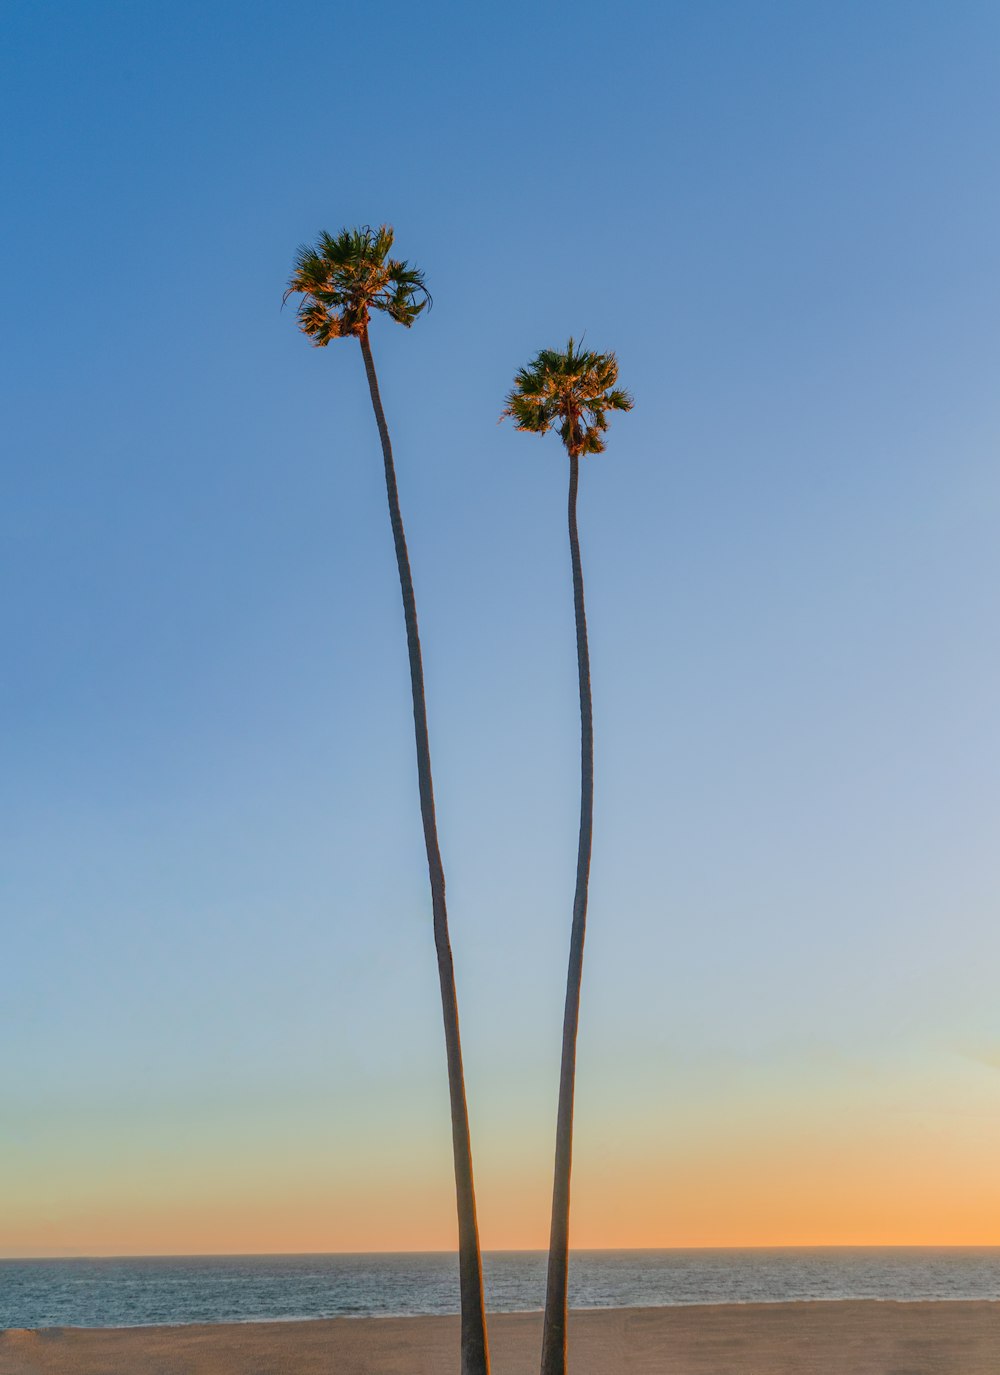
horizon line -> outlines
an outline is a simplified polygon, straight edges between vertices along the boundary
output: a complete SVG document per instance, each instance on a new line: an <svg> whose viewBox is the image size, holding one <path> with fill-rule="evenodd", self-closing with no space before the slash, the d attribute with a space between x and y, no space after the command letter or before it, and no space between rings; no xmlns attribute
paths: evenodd
<svg viewBox="0 0 1000 1375"><path fill-rule="evenodd" d="M57 1251L24 1255L0 1253L0 1262L60 1261L289 1259L312 1257L458 1256L457 1249L431 1248L401 1248L363 1251L346 1250L192 1252L134 1252L114 1253ZM570 1255L680 1252L801 1251L841 1251L1000 1250L1000 1241L951 1243L930 1242L884 1243L762 1243L746 1245L697 1245L617 1247L579 1247L570 1249ZM482 1255L547 1255L547 1247L508 1248L483 1248Z"/></svg>

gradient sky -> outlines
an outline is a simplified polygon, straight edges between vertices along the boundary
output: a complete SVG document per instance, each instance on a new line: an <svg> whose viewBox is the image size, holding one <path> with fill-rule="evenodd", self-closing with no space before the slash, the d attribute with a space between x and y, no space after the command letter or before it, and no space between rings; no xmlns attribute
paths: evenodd
<svg viewBox="0 0 1000 1375"><path fill-rule="evenodd" d="M409 333L380 323L372 336L395 446L417 588L486 1247L545 1243L560 1020L576 844L578 722L561 448L495 423L515 367L571 333L616 352L637 404L582 475L581 510L598 729L596 838L580 1050L573 1240L577 1246L1000 1242L1000 846L1000 177L1000 11L991 0L763 0L643 4L343 5L38 1L6 8L2 49L6 457L2 475L3 973L0 1003L0 1255L448 1248L455 1240L444 1056L417 801L403 630L374 425L354 344L311 351L280 302L295 247L324 227L391 220L400 252L425 268L435 306Z"/></svg>

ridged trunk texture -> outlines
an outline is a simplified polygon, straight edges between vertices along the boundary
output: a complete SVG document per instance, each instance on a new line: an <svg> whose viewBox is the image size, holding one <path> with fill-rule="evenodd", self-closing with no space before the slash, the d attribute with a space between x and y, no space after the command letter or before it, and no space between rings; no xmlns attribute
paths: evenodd
<svg viewBox="0 0 1000 1375"><path fill-rule="evenodd" d="M594 748L590 667L582 569L577 520L579 458L570 454L568 517L577 644L581 725L581 807L576 880L563 1029L551 1223L541 1361L541 1375L565 1375L566 1365L569 1223L576 1054L593 830Z"/></svg>
<svg viewBox="0 0 1000 1375"><path fill-rule="evenodd" d="M404 612L409 658L420 804L431 889L434 936L438 966L447 1057L458 1217L461 1308L461 1375L490 1375L480 1248L475 1199L471 1145L461 1048L457 997L447 915L444 874L437 833L421 651L413 583L399 501L391 444L381 400L367 329L359 337L383 453L387 495Z"/></svg>

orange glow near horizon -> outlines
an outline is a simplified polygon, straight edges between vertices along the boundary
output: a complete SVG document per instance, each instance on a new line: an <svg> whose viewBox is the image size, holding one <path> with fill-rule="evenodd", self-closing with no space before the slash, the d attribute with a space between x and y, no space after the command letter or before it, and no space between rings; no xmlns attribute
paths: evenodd
<svg viewBox="0 0 1000 1375"><path fill-rule="evenodd" d="M987 1057L951 1057L885 1066L802 1065L673 1077L644 1098L625 1077L585 1080L579 1104L572 1209L572 1244L577 1248L749 1247L863 1245L1000 1245L1000 1184L995 1165L1000 1119L996 1072ZM454 1250L456 1231L447 1124L435 1115L407 1116L407 1133L390 1132L378 1115L311 1120L289 1099L268 1132L249 1117L181 1124L169 1107L140 1132L108 1113L77 1119L72 1144L22 1154L17 1195L0 1201L0 1255L210 1254ZM547 1245L551 1147L540 1110L521 1117L496 1098L476 1124L477 1189L482 1241L485 1250L543 1249Z"/></svg>
<svg viewBox="0 0 1000 1375"><path fill-rule="evenodd" d="M743 1247L834 1245L1000 1245L1000 1189L987 1141L887 1137L850 1146L838 1141L790 1140L777 1149L709 1150L638 1155L612 1169L594 1159L582 1159L574 1173L573 1245L578 1248ZM24 1208L0 1234L3 1254L211 1254L439 1250L455 1249L454 1206L449 1180L438 1173L433 1179L395 1179L351 1189L341 1177L336 1188L284 1183L272 1176L257 1196L243 1191L145 1203L140 1199L74 1199L40 1226L34 1208ZM542 1249L547 1241L548 1186L540 1173L505 1178L492 1169L481 1172L479 1189L482 1242L486 1250Z"/></svg>

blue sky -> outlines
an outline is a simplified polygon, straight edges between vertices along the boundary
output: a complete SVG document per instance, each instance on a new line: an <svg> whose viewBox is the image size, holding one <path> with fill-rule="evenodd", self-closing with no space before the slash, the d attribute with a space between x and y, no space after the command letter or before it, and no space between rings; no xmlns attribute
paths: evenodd
<svg viewBox="0 0 1000 1375"><path fill-rule="evenodd" d="M576 685L560 447L495 424L515 367L571 333L616 352L637 408L614 422L607 455L586 464L580 497L597 725L597 819L580 1067L579 1170L616 1199L607 1161L625 1138L663 1195L655 1229L614 1232L579 1199L582 1242L729 1238L676 1222L672 1167L716 1143L726 1112L793 1137L807 1120L881 1122L878 1085L911 1084L901 1120L954 1145L998 1130L997 872L1000 541L997 10L992 4L724 3L379 6L34 4L4 17L7 443L1 498L5 865L4 1174L23 1186L0 1230L0 1249L266 1249L449 1244L447 1109L402 632L377 443L357 349L310 350L280 298L296 247L324 227L392 221L400 252L425 269L435 306L410 332L381 326L374 336L414 563L487 1245L542 1244L577 808ZM326 1193L316 1228L167 1232L153 1212L232 1180L234 1211L265 1194L279 1215L289 1174ZM443 1203L443 1223L400 1223L387 1182ZM339 1226L363 1168L373 1162L368 1225ZM945 1200L925 1240L965 1238ZM986 1214L1000 1241L1000 1195L983 1174ZM901 1227L875 1217L857 1239L892 1240ZM940 1193L940 1159L913 1188ZM118 1208L139 1219L131 1232L106 1223Z"/></svg>

